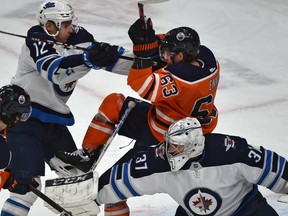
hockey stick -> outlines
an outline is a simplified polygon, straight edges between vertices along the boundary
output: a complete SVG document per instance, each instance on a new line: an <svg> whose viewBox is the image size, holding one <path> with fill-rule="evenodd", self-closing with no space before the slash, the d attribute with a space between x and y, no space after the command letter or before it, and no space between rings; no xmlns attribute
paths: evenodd
<svg viewBox="0 0 288 216"><path fill-rule="evenodd" d="M128 107L125 111L116 127L112 134L107 141L102 150L98 158L93 164L91 167L89 172L94 171L104 155L110 145L114 139L116 135L117 135L123 124L127 118L132 109L136 106L136 102L132 101L129 101L128 106Z"/></svg>
<svg viewBox="0 0 288 216"><path fill-rule="evenodd" d="M145 29L147 29L147 23L146 16L144 14L144 5L150 4L154 4L164 2L169 0L144 0L142 1L138 1L138 8L140 20L141 18L145 23Z"/></svg>
<svg viewBox="0 0 288 216"><path fill-rule="evenodd" d="M22 35L12 33L0 30L0 33L17 37L23 38L25 39L34 41L38 42L42 42L53 45L58 45L62 46L67 49L75 49L85 51L92 51L88 49L83 47L72 45L66 44L68 43L63 43L56 41L44 39L42 39L34 37L30 37ZM119 55L119 58L133 61L134 59L135 58L131 57Z"/></svg>
<svg viewBox="0 0 288 216"><path fill-rule="evenodd" d="M59 211L60 215L61 216L73 216L72 213L69 212L55 202L47 196L44 194L39 190L31 185L29 185L29 188L32 192L38 196L47 203L58 211Z"/></svg>
<svg viewBox="0 0 288 216"><path fill-rule="evenodd" d="M147 20L147 19L144 13L144 5L151 4L159 3L164 2L169 0L143 0L142 1L138 1L138 10L140 19L143 20L144 24L145 33L144 34L144 38L146 38L146 31L148 27Z"/></svg>
<svg viewBox="0 0 288 216"><path fill-rule="evenodd" d="M75 49L85 51L94 52L86 48L74 45L70 45L66 43L62 43L57 41L50 40L37 38L35 37L30 37L13 33L8 32L0 30L0 33L17 37L23 38L25 39L34 41L39 42L43 42L48 44L57 45L63 46L64 48L69 49ZM129 60L130 61L134 61L134 58L132 57L120 55L118 57L121 59ZM155 66L159 65L158 64L158 62L154 61L152 61L152 65Z"/></svg>

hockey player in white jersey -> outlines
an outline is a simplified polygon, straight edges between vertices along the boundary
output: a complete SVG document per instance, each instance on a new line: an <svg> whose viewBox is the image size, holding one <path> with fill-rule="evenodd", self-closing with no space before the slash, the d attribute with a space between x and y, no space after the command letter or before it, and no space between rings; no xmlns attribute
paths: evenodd
<svg viewBox="0 0 288 216"><path fill-rule="evenodd" d="M67 127L74 124L74 117L66 103L70 97L76 85L77 81L88 73L92 69L98 69L102 68L109 71L122 74L128 73L132 61L119 59L119 55L123 54L127 52L124 48L95 40L92 34L82 27L78 26L77 18L71 5L63 1L48 1L41 4L37 13L37 17L39 24L32 27L28 30L26 39L21 52L18 64L16 75L12 78L11 83L22 87L27 90L31 97L32 113L30 119L25 122L21 122L14 127L7 130L8 144L13 143L11 150L13 155L10 166L11 172L20 172L24 171L29 173L36 178L45 174L45 165L44 161L61 171L66 172L59 164L51 163L55 152L61 150L71 152L77 150L76 145ZM13 192L8 200L4 203L1 214L2 216L11 215L26 216L37 197L31 191L25 195L21 195ZM87 48L85 51L78 49L70 48L75 46ZM72 46L66 47L62 44L68 44Z"/></svg>
<svg viewBox="0 0 288 216"><path fill-rule="evenodd" d="M273 151L260 147L250 146L244 138L225 134L210 133L203 135L200 123L196 118L187 117L172 124L165 135L165 142L158 145L149 147L147 151L138 153L132 158L126 162L115 165L99 177L99 185L97 199L98 204L113 203L135 196L148 195L159 193L167 193L180 205L175 214L177 216L193 215L226 216L274 216L278 215L258 190L257 185L261 185L277 193L288 194L288 167L287 160ZM56 186L57 190L63 191L60 186ZM49 185L46 189L50 192ZM48 195L53 197L53 192Z"/></svg>
<svg viewBox="0 0 288 216"><path fill-rule="evenodd" d="M274 152L261 147L257 148L249 145L244 138L223 134L207 134L203 135L201 126L197 119L188 117L171 125L165 137L165 142L157 146L152 147L146 152L140 152L133 158L125 163L114 166L99 178L98 203L109 203L127 199L128 197L159 193L167 193L180 205L175 215L179 216L190 215L234 215L244 216L248 215L259 216L267 215L271 216L278 215L273 208L269 205L258 190L257 185L262 185L277 193L288 194L288 165L286 159Z"/></svg>

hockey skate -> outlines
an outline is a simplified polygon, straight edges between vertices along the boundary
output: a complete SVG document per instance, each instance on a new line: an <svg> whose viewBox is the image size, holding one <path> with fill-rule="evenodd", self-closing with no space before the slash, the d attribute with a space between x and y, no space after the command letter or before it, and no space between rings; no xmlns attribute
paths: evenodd
<svg viewBox="0 0 288 216"><path fill-rule="evenodd" d="M86 173L86 172L90 171L90 169L95 161L97 160L101 152L102 148L102 146L97 149L79 149L73 152L57 152L55 156L64 162L70 164L76 168Z"/></svg>

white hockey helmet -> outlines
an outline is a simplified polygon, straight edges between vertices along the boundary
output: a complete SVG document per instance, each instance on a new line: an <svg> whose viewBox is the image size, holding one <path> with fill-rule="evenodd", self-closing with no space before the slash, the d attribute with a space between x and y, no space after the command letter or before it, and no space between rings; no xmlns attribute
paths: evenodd
<svg viewBox="0 0 288 216"><path fill-rule="evenodd" d="M185 163L191 158L197 157L202 154L204 147L205 138L202 131L201 125L196 118L187 117L172 124L164 135L166 143L166 154L172 171L177 171L182 168ZM169 153L169 146L172 145L175 147L175 151ZM182 152L177 152L177 147L180 147L184 149L180 151Z"/></svg>
<svg viewBox="0 0 288 216"><path fill-rule="evenodd" d="M47 31L45 27L45 25L47 21L53 21L58 29L59 31L61 27L61 23L65 21L72 21L72 24L75 31L79 30L78 29L78 20L75 16L74 14L74 10L70 4L64 1L60 0L58 1L47 1L41 4L36 15L36 17L38 20L40 26L44 28L47 33Z"/></svg>

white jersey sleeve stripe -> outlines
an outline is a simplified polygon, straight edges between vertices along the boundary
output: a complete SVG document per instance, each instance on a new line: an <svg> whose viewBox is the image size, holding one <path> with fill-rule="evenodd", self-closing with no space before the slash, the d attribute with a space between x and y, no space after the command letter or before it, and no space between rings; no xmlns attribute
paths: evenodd
<svg viewBox="0 0 288 216"><path fill-rule="evenodd" d="M278 159L279 164L277 165L279 166L277 172L277 174L275 178L271 184L266 187L270 189L270 190L274 187L276 183L280 178L283 172L286 159L281 156L279 156Z"/></svg>
<svg viewBox="0 0 288 216"><path fill-rule="evenodd" d="M52 58L57 58L57 55L53 54L51 55L45 56L41 58L36 61L36 65L37 71L41 74L43 64L48 60Z"/></svg>
<svg viewBox="0 0 288 216"><path fill-rule="evenodd" d="M55 59L52 63L48 69L48 80L52 82L53 82L53 76L55 72L58 69L61 62L63 58L64 57L60 57L60 58Z"/></svg>
<svg viewBox="0 0 288 216"><path fill-rule="evenodd" d="M129 191L130 191L133 196L139 196L141 195L137 193L131 184L129 180L130 173L129 170L132 160L130 160L130 161L124 164L124 169L123 176L124 174L123 179L124 183Z"/></svg>
<svg viewBox="0 0 288 216"><path fill-rule="evenodd" d="M119 198L119 199L124 200L128 199L127 198L119 189L117 186L116 181L116 173L117 173L116 171L118 167L118 164L117 166L113 166L111 174L111 179L110 179L112 187L114 191Z"/></svg>
<svg viewBox="0 0 288 216"><path fill-rule="evenodd" d="M272 156L272 152L268 150L266 150L266 158L265 158L263 167L264 171L262 175L257 183L258 185L262 184L264 180L270 172L271 168Z"/></svg>

